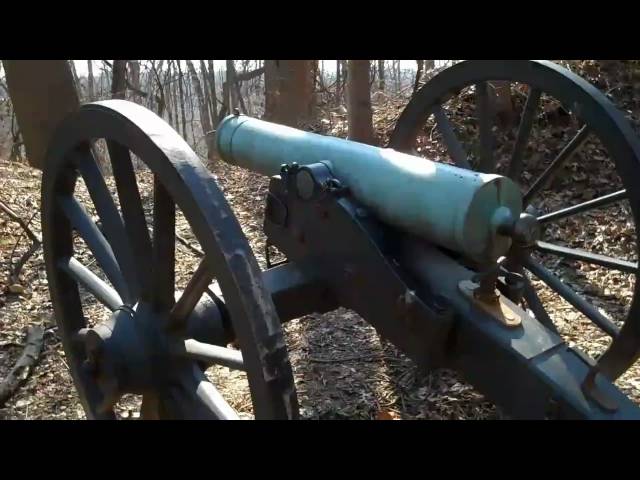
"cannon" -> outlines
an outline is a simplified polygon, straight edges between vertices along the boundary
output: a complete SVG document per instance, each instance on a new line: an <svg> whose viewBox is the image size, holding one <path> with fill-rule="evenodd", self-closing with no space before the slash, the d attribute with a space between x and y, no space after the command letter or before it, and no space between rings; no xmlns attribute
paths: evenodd
<svg viewBox="0 0 640 480"><path fill-rule="evenodd" d="M88 419L113 419L115 405L124 394L142 395L141 416L145 419L237 419L238 413L205 373L214 364L246 372L254 419L298 419L299 411L295 384L282 325L290 320L343 307L355 311L422 369L448 368L457 371L512 419L640 419L640 408L616 383L640 356L640 305L637 282L637 238L631 242L635 260L590 252L588 241L580 250L557 243L552 224L597 210L622 207L635 228L640 202L636 181L640 172L640 144L629 122L597 88L557 64L546 61L463 61L437 74L414 95L398 119L388 145L383 148L290 128L236 113L225 118L216 130L216 148L224 162L270 177L263 213L267 268L262 270L239 224L216 181L184 140L157 115L133 103L115 100L85 104L61 124L49 147L42 185L42 226L45 259L52 303L70 370ZM549 258L604 268L634 285L617 315L610 315L552 269ZM607 151L605 165L620 184L605 181L589 198L572 196L572 204L549 211L547 194L561 170L588 146L587 153L600 156ZM542 100L551 98L577 120L577 131L537 176L527 148ZM539 286L544 285L612 340L594 357L565 338L566 323L549 312ZM490 96L493 82L510 82L523 98L520 119L509 153L496 150ZM187 221L203 255L183 289L176 286L176 217ZM456 98L473 96L478 147L469 152L450 118ZM425 125L433 126L446 152L440 159L423 157ZM108 183L105 166L96 164L91 146L95 138L107 141L113 187ZM139 185L138 164L144 164L152 176L152 207L145 209ZM87 265L77 252L88 248L94 261ZM270 252L275 247L284 259L273 263ZM99 308L87 308L87 298L97 299Z"/></svg>

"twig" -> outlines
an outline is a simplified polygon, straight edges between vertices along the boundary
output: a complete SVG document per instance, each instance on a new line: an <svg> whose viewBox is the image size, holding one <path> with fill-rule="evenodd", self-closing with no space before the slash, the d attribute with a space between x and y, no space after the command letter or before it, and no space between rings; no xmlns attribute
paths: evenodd
<svg viewBox="0 0 640 480"><path fill-rule="evenodd" d="M29 249L29 250L22 255L16 264L11 270L9 276L11 283L18 283L18 279L22 268L35 252L38 251L42 244L34 242Z"/></svg>
<svg viewBox="0 0 640 480"><path fill-rule="evenodd" d="M23 233L26 233L32 241L32 245L21 257L15 266L13 266L11 260L16 249L22 237L22 232L13 249L9 258L11 265L9 273L9 279L11 283L17 283L20 272L23 267L31 257L40 247L42 243L41 238L30 229L30 225L37 212L37 211L31 216L28 222L26 222L21 218L0 199L0 209L4 211L10 218L21 226L23 230Z"/></svg>
<svg viewBox="0 0 640 480"><path fill-rule="evenodd" d="M179 242L192 251L198 255L202 257L204 257L205 256L204 252L195 246L193 245L181 236L180 235L176 233L176 238Z"/></svg>
<svg viewBox="0 0 640 480"><path fill-rule="evenodd" d="M34 326L29 329L24 350L14 366L0 385L0 407L3 407L6 402L27 379L38 361L44 344L44 330L42 326Z"/></svg>
<svg viewBox="0 0 640 480"><path fill-rule="evenodd" d="M0 210L4 211L11 219L17 223L22 227L29 237L34 243L42 243L41 238L32 231L27 223L21 218L7 205L0 199Z"/></svg>
<svg viewBox="0 0 640 480"><path fill-rule="evenodd" d="M382 354L373 354L371 355L357 356L334 358L336 359L322 359L313 357L309 357L308 360L315 363L336 363L352 361L371 361L380 360L386 358L386 356Z"/></svg>

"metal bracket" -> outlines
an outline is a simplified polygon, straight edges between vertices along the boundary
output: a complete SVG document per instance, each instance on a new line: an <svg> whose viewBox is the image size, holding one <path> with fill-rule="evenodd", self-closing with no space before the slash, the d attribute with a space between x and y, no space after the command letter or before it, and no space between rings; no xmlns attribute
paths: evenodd
<svg viewBox="0 0 640 480"><path fill-rule="evenodd" d="M597 366L593 366L587 375L581 386L582 390L586 397L596 403L599 407L608 412L615 412L619 408L616 402L601 390L596 383L596 376L600 373Z"/></svg>
<svg viewBox="0 0 640 480"><path fill-rule="evenodd" d="M494 298L489 298L486 296L479 297L477 293L480 288L480 285L469 280L462 280L458 285L460 290L473 303L481 308L506 327L513 328L520 326L522 322L522 318L527 314L518 306L507 298L503 296L496 289L496 294Z"/></svg>

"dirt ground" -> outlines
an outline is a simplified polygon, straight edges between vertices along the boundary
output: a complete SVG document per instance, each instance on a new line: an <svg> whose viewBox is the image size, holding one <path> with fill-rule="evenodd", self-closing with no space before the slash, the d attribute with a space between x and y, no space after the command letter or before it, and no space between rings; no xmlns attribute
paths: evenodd
<svg viewBox="0 0 640 480"><path fill-rule="evenodd" d="M503 417L495 406L453 372L444 370L424 374L391 345L380 340L374 329L354 312L341 309L324 315L310 315L287 323L284 328L294 373L302 418L309 419L495 419ZM0 419L83 419L85 414L80 406L53 318L41 249L26 263L17 282L19 289L8 277L9 270L30 245L19 227L0 212L0 380L4 378L21 352L29 325L42 325L46 328L44 349L40 361L27 381L0 411ZM625 203L610 208L561 222L549 232L550 241L637 261L634 222ZM589 299L604 313L620 325L625 316L635 282L635 276L555 258L544 258L544 264ZM220 162L211 168L237 216L261 266L266 267L262 229L263 208L268 180ZM620 181L595 142L586 147L587 156L570 164L566 175L535 206L548 212L614 190L613 184ZM40 229L39 203L40 172L21 164L0 160L0 198L8 204L39 233ZM593 356L602 353L609 343L608 338L563 300L539 282L535 282L542 300L567 341ZM217 366L207 372L229 402L245 418L251 418L251 406L245 374ZM570 136L571 125L562 127L562 134L551 140L540 132L537 166L530 171L544 168ZM183 287L197 265L198 257L182 244L176 243L178 288ZM375 125L383 142L400 110L398 105L388 102L376 108ZM636 402L640 404L640 365L635 365L616 384ZM345 136L345 114L336 110L323 118L320 126L326 133ZM128 396L120 401L117 410L119 418L139 419L139 398ZM427 125L423 142L425 156L436 157L445 155L440 145L433 139ZM87 314L96 322L107 314L105 309L87 299ZM149 212L150 175L140 172L139 181ZM178 216L178 233L188 240L193 238L183 217ZM507 134L504 138L504 152L508 151L514 139ZM466 115L464 106L454 109L454 115ZM90 264L90 254L85 251L79 258ZM579 187L567 190L567 184Z"/></svg>

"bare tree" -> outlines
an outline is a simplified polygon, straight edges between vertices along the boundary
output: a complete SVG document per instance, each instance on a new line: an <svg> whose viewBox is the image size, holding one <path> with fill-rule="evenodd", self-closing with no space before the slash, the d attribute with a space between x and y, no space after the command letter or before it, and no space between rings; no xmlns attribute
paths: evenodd
<svg viewBox="0 0 640 480"><path fill-rule="evenodd" d="M200 120L203 132L205 135L212 129L208 106L203 91L202 86L198 77L198 74L193 64L190 60L187 60L187 64L191 77L192 82L198 101L198 105ZM212 138L209 136L205 136L207 143L207 156L210 158L213 150Z"/></svg>
<svg viewBox="0 0 640 480"><path fill-rule="evenodd" d="M393 68L395 80L395 87L396 93L399 93L401 88L401 84L400 65L400 60L394 60L393 63Z"/></svg>
<svg viewBox="0 0 640 480"><path fill-rule="evenodd" d="M70 113L79 108L79 100L77 92L74 86L73 76L69 62L65 60L3 60L7 85L16 116L23 138L29 163L36 168L42 168L49 142L60 121Z"/></svg>
<svg viewBox="0 0 640 480"><path fill-rule="evenodd" d="M88 90L87 94L88 96L88 101L90 102L94 101L95 97L94 87L93 64L93 60L87 60L88 77L87 80Z"/></svg>
<svg viewBox="0 0 640 480"><path fill-rule="evenodd" d="M380 91L384 91L385 89L385 61L383 60L378 60L378 81L379 79L378 87Z"/></svg>
<svg viewBox="0 0 640 480"><path fill-rule="evenodd" d="M424 66L424 60L416 60L416 66L417 64L416 73L416 78L414 82L413 83L413 93L416 93L417 90L420 85L420 81L422 78L422 73Z"/></svg>
<svg viewBox="0 0 640 480"><path fill-rule="evenodd" d="M231 112L237 107L237 93L233 85L235 84L235 71L233 63L233 60L226 60L226 80L223 85L224 97L224 102L228 107L228 111Z"/></svg>
<svg viewBox="0 0 640 480"><path fill-rule="evenodd" d="M341 62L340 60L336 60L336 95L335 99L336 105L340 105L341 101L341 85L342 87L341 78Z"/></svg>
<svg viewBox="0 0 640 480"><path fill-rule="evenodd" d="M209 73L208 78L211 94L211 106L212 118L218 120L218 101L217 97L215 76L214 61L212 60L208 60Z"/></svg>
<svg viewBox="0 0 640 480"><path fill-rule="evenodd" d="M181 69L180 60L176 60L177 67L178 71L178 84L180 99L180 103L181 117L183 137L187 141L186 119L185 110L185 101L183 85L183 74Z"/></svg>
<svg viewBox="0 0 640 480"><path fill-rule="evenodd" d="M153 75L155 81L158 94L156 97L157 111L158 115L162 118L164 114L166 107L165 84L161 79L159 71L162 71L162 66L163 60L160 61L157 68L154 60L151 60L151 71Z"/></svg>
<svg viewBox="0 0 640 480"><path fill-rule="evenodd" d="M126 60L114 60L112 67L112 80L111 91L113 99L126 99Z"/></svg>
<svg viewBox="0 0 640 480"><path fill-rule="evenodd" d="M216 117L212 117L211 106L211 102L210 87L208 79L208 75L207 68L205 64L204 60L200 60L200 74L202 78L202 86L204 93L204 99L205 103L204 107L206 110L207 115L210 121L210 127L212 127Z"/></svg>
<svg viewBox="0 0 640 480"><path fill-rule="evenodd" d="M75 65L75 61L73 60L68 60L71 69L73 81L76 88L78 92L79 98L82 99L82 87L78 76L76 70Z"/></svg>
<svg viewBox="0 0 640 480"><path fill-rule="evenodd" d="M134 100L139 101L138 97L141 93L140 86L140 64L139 60L128 60L129 74L130 80L127 81L127 86L130 86L132 91L134 94Z"/></svg>
<svg viewBox="0 0 640 480"><path fill-rule="evenodd" d="M372 119L372 111L369 79L370 69L370 60L348 60L348 67L347 97L348 113L348 135L350 140L370 144L374 143Z"/></svg>

